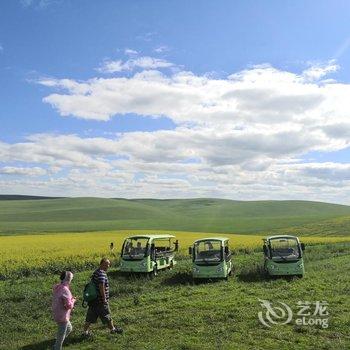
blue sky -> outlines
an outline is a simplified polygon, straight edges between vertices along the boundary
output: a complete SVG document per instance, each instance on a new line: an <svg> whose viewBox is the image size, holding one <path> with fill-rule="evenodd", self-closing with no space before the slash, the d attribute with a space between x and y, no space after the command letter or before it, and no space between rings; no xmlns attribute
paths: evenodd
<svg viewBox="0 0 350 350"><path fill-rule="evenodd" d="M4 193L85 195L133 197L176 197L211 196L238 199L306 199L348 203L349 185L349 160L350 110L346 104L350 72L349 62L350 56L350 3L346 1L166 1L113 1L5 0L0 5L0 191Z"/></svg>

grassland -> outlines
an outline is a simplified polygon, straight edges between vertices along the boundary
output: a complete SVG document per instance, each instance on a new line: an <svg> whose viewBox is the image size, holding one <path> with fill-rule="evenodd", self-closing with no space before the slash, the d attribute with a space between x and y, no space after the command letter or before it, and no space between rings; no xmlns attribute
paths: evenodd
<svg viewBox="0 0 350 350"><path fill-rule="evenodd" d="M302 279L287 279L265 280L261 274L262 256L261 252L252 252L239 251L233 257L235 269L234 275L229 281L209 282L193 285L190 276L190 260L182 259L174 270L161 272L155 280L134 276L122 276L112 268L109 273L111 288L111 306L115 319L124 329L123 336L111 336L99 325L94 328L93 339L85 340L80 335L86 310L78 304L72 317L74 330L65 348L73 350L104 349L147 350L210 350L214 349L223 350L272 350L303 349L346 350L350 348L349 328L350 324L348 312L350 305L349 293L350 283L347 272L350 268L350 243L334 243L308 246L305 254L306 264L306 276ZM57 276L49 274L45 276L0 281L0 332L1 336L0 349L42 350L51 348L55 331L55 326L50 316L51 285L57 281ZM259 323L257 315L261 308L258 298L286 302L295 312L298 301L327 301L329 305L329 327L325 329L319 326L298 326L293 323L266 328ZM75 273L72 287L74 294L80 295L84 284L89 279L90 271Z"/></svg>
<svg viewBox="0 0 350 350"><path fill-rule="evenodd" d="M79 296L93 269L103 255L112 259L113 266L110 272L111 305L116 321L126 330L123 336L112 336L99 326L95 330L93 338L88 340L81 338L80 333L86 310L78 304L73 315L74 331L67 344L67 349L184 350L230 350L319 349L348 350L350 346L349 330L350 284L348 273L350 266L350 207L316 202L288 201L242 202L208 199L176 200L135 200L84 198L71 199L8 198L0 202L0 349L42 350L51 348L55 329L50 313L51 288L60 270L72 270L75 274L73 292ZM124 237L132 233L175 233L180 243L179 262L174 270L161 272L154 281L143 277L120 275L117 270L120 248ZM307 245L305 256L306 274L303 279L265 279L262 272L261 238L271 233L286 233L299 235ZM214 235L228 235L233 252L234 275L229 281L207 282L194 285L191 278L191 264L186 249L196 238ZM283 301L296 310L297 301L328 301L330 314L329 329L316 326L277 325L268 329L259 323L257 313L261 310L258 298ZM109 242L114 242L115 250L109 251Z"/></svg>
<svg viewBox="0 0 350 350"><path fill-rule="evenodd" d="M22 277L47 273L53 273L65 269L83 270L94 265L100 260L102 256L107 256L117 263L119 259L119 254L123 241L126 236L130 235L130 231L112 232L78 233L67 233L44 235L0 236L0 279L4 279L12 277ZM234 252L244 251L247 253L261 249L263 236L229 234L230 244ZM174 233L179 240L181 256L186 256L188 247L192 244L194 240L203 237L217 235L212 233L177 232L163 231L156 231L160 233ZM307 244L343 242L350 242L350 237L303 237L303 241ZM132 232L137 234L146 233L155 233L152 231L148 231L141 230ZM114 243L115 249L112 253L109 249L110 241Z"/></svg>
<svg viewBox="0 0 350 350"><path fill-rule="evenodd" d="M214 199L161 200L147 199L132 200L118 199L86 198L59 198L61 199L0 200L0 235L11 234L45 233L56 232L74 232L141 229L231 233L245 233L255 234L261 232L275 230L282 230L286 228L307 227L307 232L301 230L303 234L309 235L321 233L312 229L324 221L328 221L330 230L322 232L322 234L345 235L350 232L350 206L314 202L296 201L252 201L248 202Z"/></svg>

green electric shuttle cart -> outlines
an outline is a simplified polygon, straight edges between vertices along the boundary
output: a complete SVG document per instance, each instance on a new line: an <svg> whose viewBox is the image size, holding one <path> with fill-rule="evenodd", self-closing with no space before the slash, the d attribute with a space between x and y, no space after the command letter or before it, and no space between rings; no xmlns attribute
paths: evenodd
<svg viewBox="0 0 350 350"><path fill-rule="evenodd" d="M212 278L223 278L227 279L229 275L231 275L232 271L231 252L229 246L229 238L213 237L215 238L207 238L196 240L191 248L189 248L189 253L192 257L193 264L192 265L192 274L194 279L205 278L211 279Z"/></svg>
<svg viewBox="0 0 350 350"><path fill-rule="evenodd" d="M175 253L178 249L178 240L175 241L175 236L166 234L157 234L152 235L137 235L126 238L123 244L121 253L120 272L150 273L153 276L157 275L157 272L162 269L171 268L176 264L175 257Z"/></svg>
<svg viewBox="0 0 350 350"><path fill-rule="evenodd" d="M264 239L263 252L264 250L264 268L266 273L270 276L280 276L295 275L301 277L304 275L304 271L303 252L305 248L304 243L300 243L298 237L287 235L279 235L277 236L271 236Z"/></svg>

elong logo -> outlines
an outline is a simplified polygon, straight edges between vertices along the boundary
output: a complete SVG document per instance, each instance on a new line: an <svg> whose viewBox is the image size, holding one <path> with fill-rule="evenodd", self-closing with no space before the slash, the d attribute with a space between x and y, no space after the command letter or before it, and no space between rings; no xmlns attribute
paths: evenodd
<svg viewBox="0 0 350 350"><path fill-rule="evenodd" d="M299 317L295 318L293 323L299 326L315 326L319 325L323 328L328 328L329 324L328 319L329 312L328 311L328 303L325 301L318 301L314 302L306 301L298 301L296 306L300 310L295 314ZM288 304L279 301L275 303L279 305L274 305L270 300L258 299L263 310L258 312L258 316L260 323L267 327L279 324L284 325L292 322L293 318L293 312L291 308Z"/></svg>

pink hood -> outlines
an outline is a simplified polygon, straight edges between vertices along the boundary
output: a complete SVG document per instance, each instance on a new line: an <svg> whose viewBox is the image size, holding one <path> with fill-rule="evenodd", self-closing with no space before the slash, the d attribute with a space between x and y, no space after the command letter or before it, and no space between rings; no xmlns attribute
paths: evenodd
<svg viewBox="0 0 350 350"><path fill-rule="evenodd" d="M53 319L57 322L65 322L69 321L70 317L71 310L73 309L75 302L75 298L73 298L72 294L69 288L69 284L65 282L57 284L53 288L53 298L52 303Z"/></svg>

